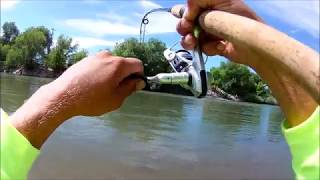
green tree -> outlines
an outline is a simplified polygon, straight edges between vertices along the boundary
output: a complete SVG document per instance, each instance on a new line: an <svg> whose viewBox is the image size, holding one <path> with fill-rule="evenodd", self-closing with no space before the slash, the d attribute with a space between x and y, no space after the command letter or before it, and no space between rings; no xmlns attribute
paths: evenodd
<svg viewBox="0 0 320 180"><path fill-rule="evenodd" d="M221 67L211 69L211 73L213 78L212 85L220 88L229 94L236 95L245 99L248 98L253 98L254 96L265 97L270 96L270 92L267 86L261 79L258 75L250 71L246 66L230 62L224 63L223 61L220 66Z"/></svg>
<svg viewBox="0 0 320 180"><path fill-rule="evenodd" d="M61 70L65 67L66 61L66 59L61 50L57 48L53 48L48 56L46 61L45 64L50 68L56 71L60 71Z"/></svg>
<svg viewBox="0 0 320 180"><path fill-rule="evenodd" d="M3 31L3 34L1 39L2 39L4 44L7 44L12 43L19 34L19 30L17 26L16 26L14 22L5 22L2 27Z"/></svg>
<svg viewBox="0 0 320 180"><path fill-rule="evenodd" d="M78 51L80 52L75 52L75 53L71 55L69 62L69 64L73 65L74 64L88 56L88 52L87 51L83 49L84 50Z"/></svg>
<svg viewBox="0 0 320 180"><path fill-rule="evenodd" d="M165 72L169 72L170 68L170 67L163 55L163 53L166 48L165 44L164 43L160 41L155 39L151 39L146 43L141 43L135 38L130 38L121 43L116 45L113 51L113 54L116 55L126 57L134 57L140 59L143 63L144 65L145 75L150 76L156 75L156 74Z"/></svg>
<svg viewBox="0 0 320 180"><path fill-rule="evenodd" d="M53 28L51 32L48 28L47 28L44 26L40 26L38 27L32 28L34 27L28 28L32 30L33 29L35 29L41 31L44 35L46 40L45 45L45 55L48 55L50 52L53 41Z"/></svg>
<svg viewBox="0 0 320 180"><path fill-rule="evenodd" d="M150 39L147 43L147 48L148 56L145 67L147 68L146 73L150 74L151 75L155 75L159 73L170 72L171 70L171 68L169 64L165 58L163 54L163 52L167 49L165 43L162 42L156 39Z"/></svg>
<svg viewBox="0 0 320 180"><path fill-rule="evenodd" d="M48 56L48 57L45 63L50 68L51 68L57 72L59 72L65 69L66 66L73 53L77 50L77 45L72 45L72 38L67 37L62 35L61 34L58 38L56 47L53 48Z"/></svg>
<svg viewBox="0 0 320 180"><path fill-rule="evenodd" d="M5 65L6 69L11 69L21 66L23 66L24 62L24 54L22 50L20 49L15 48L11 48L8 52L6 58Z"/></svg>
<svg viewBox="0 0 320 180"><path fill-rule="evenodd" d="M44 49L46 46L46 40L45 36L42 31L39 30L35 28L30 28L18 36L15 41L14 47L23 51L23 57L24 63L23 63L25 68L30 69L34 68L36 64L40 64L42 60L44 55Z"/></svg>
<svg viewBox="0 0 320 180"><path fill-rule="evenodd" d="M6 57L11 47L9 47L11 46L7 44L3 45L5 44L0 44L0 61L5 61L6 59Z"/></svg>

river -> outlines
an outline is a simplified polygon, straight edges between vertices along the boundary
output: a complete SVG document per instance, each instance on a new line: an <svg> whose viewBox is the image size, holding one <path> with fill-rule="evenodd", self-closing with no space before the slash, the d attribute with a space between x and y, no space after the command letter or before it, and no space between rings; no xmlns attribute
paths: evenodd
<svg viewBox="0 0 320 180"><path fill-rule="evenodd" d="M40 156L35 162L29 175L29 179L164 179L293 179L290 153L281 133L280 123L283 118L281 111L277 106L262 105L221 101L209 97L204 99L148 92L140 92L129 97L123 106L117 111L97 117L74 117L59 127L42 148ZM1 74L1 106L5 111L12 113L35 91L42 85L52 80L48 79Z"/></svg>

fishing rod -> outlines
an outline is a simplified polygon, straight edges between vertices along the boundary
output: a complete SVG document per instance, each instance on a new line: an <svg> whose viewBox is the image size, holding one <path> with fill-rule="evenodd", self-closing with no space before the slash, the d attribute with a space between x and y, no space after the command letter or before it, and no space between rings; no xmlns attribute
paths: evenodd
<svg viewBox="0 0 320 180"><path fill-rule="evenodd" d="M170 12L171 10L171 8L155 8L157 9L153 9L147 12L142 19L140 27L140 42L144 42L145 34L146 27L149 23L148 15L155 12Z"/></svg>
<svg viewBox="0 0 320 180"><path fill-rule="evenodd" d="M176 43L171 47L167 49L162 53L170 65L174 73L160 73L155 76L151 77L145 77L144 79L150 87L159 85L164 84L175 85L179 85L184 88L191 91L193 95L199 98L206 96L208 87L206 70L205 69L205 64L202 51L201 50L200 43L198 42L196 47L190 52L184 49L175 50L172 48L178 44ZM161 8L153 9L145 14L141 21L140 30L140 43L144 43L146 27L149 23L148 15L152 13L161 12L166 12L170 13L177 18L182 18L184 13L185 9L183 5L177 5L170 8ZM199 41L200 32L200 28L196 27L194 31L194 35Z"/></svg>

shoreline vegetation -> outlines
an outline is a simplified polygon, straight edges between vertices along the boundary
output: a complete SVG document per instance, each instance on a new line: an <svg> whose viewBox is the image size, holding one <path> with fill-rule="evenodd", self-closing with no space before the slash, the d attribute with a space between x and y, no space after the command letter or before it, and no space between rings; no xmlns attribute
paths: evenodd
<svg viewBox="0 0 320 180"><path fill-rule="evenodd" d="M28 28L21 34L14 22L6 22L2 27L3 33L0 39L0 72L10 73L8 74L52 78L56 78L62 74L68 67L88 56L88 52L84 49L79 49L78 45L73 43L72 38L64 35L58 36L56 43L53 43L53 31L43 26L33 27ZM215 67L210 70L208 79L212 79L209 85L209 90L207 96L232 101L247 102L276 105L277 103L270 90L257 74L253 73L245 66L230 62L225 63L221 63L220 67ZM170 72L171 68L164 57L163 52L166 48L166 44L157 39L150 39L145 43L140 43L136 38L130 38L116 45L112 51L113 55L128 57L134 57L143 61L146 76L152 76L159 73ZM154 92L160 92L192 96L190 92L177 85L172 86L168 85L162 85Z"/></svg>

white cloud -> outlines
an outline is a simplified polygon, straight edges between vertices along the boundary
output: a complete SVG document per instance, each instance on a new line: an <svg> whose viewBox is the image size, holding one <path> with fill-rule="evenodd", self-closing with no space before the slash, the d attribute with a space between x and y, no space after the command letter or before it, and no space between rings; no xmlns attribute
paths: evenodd
<svg viewBox="0 0 320 180"><path fill-rule="evenodd" d="M287 1L283 0L269 0L267 1L249 1L250 5L251 4L258 9L257 10L264 12L296 28L298 31L301 30L305 31L314 37L319 39L319 1L315 0L298 0L294 1L288 0Z"/></svg>
<svg viewBox="0 0 320 180"><path fill-rule="evenodd" d="M133 15L134 16L138 18L142 19L144 15L143 13L134 12Z"/></svg>
<svg viewBox="0 0 320 180"><path fill-rule="evenodd" d="M99 17L105 16L105 19L68 19L63 21L62 24L68 27L90 34L94 36L117 35L139 35L140 31L140 25L141 19L134 18L132 19L127 16L122 16L115 14L111 13L109 14L98 14ZM149 20L149 24L147 26L146 30L146 34L156 34L176 32L176 25L179 20L168 13L161 12L159 13L151 14L148 16ZM115 16L108 16L112 14Z"/></svg>
<svg viewBox="0 0 320 180"><path fill-rule="evenodd" d="M151 14L148 16L149 22L149 23L146 28L146 34L154 34L169 33L176 32L176 26L179 20L171 15L171 14L163 12L159 13Z"/></svg>
<svg viewBox="0 0 320 180"><path fill-rule="evenodd" d="M118 14L111 10L111 11L96 14L96 18L80 19L69 19L63 20L62 24L68 28L71 28L91 36L100 37L107 35L139 35L140 31L140 26L141 20L144 14L140 12L130 12L130 14L122 15L124 14ZM168 13L159 12L148 15L149 23L146 29L146 34L156 34L176 32L176 25L179 20ZM162 7L160 5L153 2L149 0L139 0L138 2L144 10L149 9Z"/></svg>
<svg viewBox="0 0 320 180"><path fill-rule="evenodd" d="M157 8L161 8L162 6L156 3L149 0L140 0L140 2L139 2L141 6L145 9L151 9L149 10Z"/></svg>
<svg viewBox="0 0 320 180"><path fill-rule="evenodd" d="M113 21L120 22L124 22L128 20L128 18L124 16L119 15L114 12L111 11L109 12L96 14L97 17L107 19Z"/></svg>
<svg viewBox="0 0 320 180"><path fill-rule="evenodd" d="M63 22L63 24L67 26L72 28L77 29L80 31L86 32L97 36L112 35L135 35L139 34L139 28L135 26L131 26L120 22L116 22L105 20L85 19L68 19Z"/></svg>
<svg viewBox="0 0 320 180"><path fill-rule="evenodd" d="M20 1L16 0L0 0L1 11L2 10L9 10L15 7Z"/></svg>
<svg viewBox="0 0 320 180"><path fill-rule="evenodd" d="M122 42L124 40L114 41L110 41L102 39L95 38L89 37L73 37L73 42L74 44L78 44L80 47L81 48L85 48L83 49L97 47L99 46L112 47L118 43Z"/></svg>

